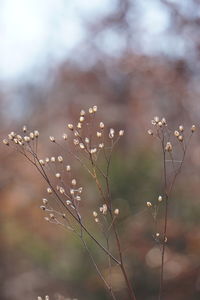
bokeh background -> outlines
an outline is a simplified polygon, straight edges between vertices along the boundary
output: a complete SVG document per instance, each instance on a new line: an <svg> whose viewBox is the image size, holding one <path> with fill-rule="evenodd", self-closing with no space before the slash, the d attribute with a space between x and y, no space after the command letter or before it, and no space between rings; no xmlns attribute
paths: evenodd
<svg viewBox="0 0 200 300"><path fill-rule="evenodd" d="M0 8L0 137L5 137L11 130L18 131L25 123L29 128L38 129L42 134L41 152L50 155L48 135L62 133L68 121L72 121L82 108L86 109L92 105L97 105L102 119L107 125L125 129L126 134L120 144L112 162L112 191L114 200L120 208L122 215L119 221L127 267L139 300L150 300L157 299L159 272L158 262L159 258L152 236L153 230L152 219L145 207L146 201L154 201L162 189L160 151L158 144L145 134L154 115L165 117L173 129L182 123L187 129L193 124L199 125L200 107L200 0L67 0L1 0ZM56 293L81 300L109 299L80 243L73 235L45 222L39 206L44 195L44 184L35 171L19 156L0 145L0 265L0 300L33 300L39 295L49 294L52 300ZM171 199L170 208L167 259L165 270L165 300L200 300L200 201L199 197L200 137L198 130L190 146L186 162ZM120 298L125 300L123 282L115 271L115 288ZM96 205L88 200L85 194L85 213L89 215ZM96 197L97 192L89 182L86 189L87 194ZM103 259L102 254L91 244L91 248L100 263ZM84 172L78 170L79 179L84 183Z"/></svg>

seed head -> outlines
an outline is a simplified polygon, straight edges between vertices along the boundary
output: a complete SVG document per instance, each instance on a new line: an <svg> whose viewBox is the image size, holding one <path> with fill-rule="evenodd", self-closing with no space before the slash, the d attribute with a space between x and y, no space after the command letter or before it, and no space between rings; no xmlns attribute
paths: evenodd
<svg viewBox="0 0 200 300"><path fill-rule="evenodd" d="M93 108L89 108L89 112L90 114L94 113Z"/></svg>
<svg viewBox="0 0 200 300"><path fill-rule="evenodd" d="M30 142L30 137L29 136L25 136L24 139L25 142Z"/></svg>
<svg viewBox="0 0 200 300"><path fill-rule="evenodd" d="M22 129L24 133L27 131L27 126L24 125Z"/></svg>
<svg viewBox="0 0 200 300"><path fill-rule="evenodd" d="M73 130L73 124L69 124L67 125L70 130Z"/></svg>
<svg viewBox="0 0 200 300"><path fill-rule="evenodd" d="M119 209L117 207L114 211L115 216L116 215L119 215Z"/></svg>
<svg viewBox="0 0 200 300"><path fill-rule="evenodd" d="M103 122L100 122L99 126L102 130L105 126Z"/></svg>
<svg viewBox="0 0 200 300"><path fill-rule="evenodd" d="M43 198L42 201L45 206L48 202L49 201L45 198Z"/></svg>
<svg viewBox="0 0 200 300"><path fill-rule="evenodd" d="M44 166L45 164L44 160L42 159L39 160L40 165Z"/></svg>
<svg viewBox="0 0 200 300"><path fill-rule="evenodd" d="M80 143L79 145L81 149L84 149L85 147L83 143Z"/></svg>
<svg viewBox="0 0 200 300"><path fill-rule="evenodd" d="M29 135L32 140L36 137L35 136L33 132L29 132L31 133Z"/></svg>
<svg viewBox="0 0 200 300"><path fill-rule="evenodd" d="M97 105L93 106L93 112L97 112L97 106L95 106Z"/></svg>
<svg viewBox="0 0 200 300"><path fill-rule="evenodd" d="M196 130L196 126L194 125L192 125L191 130L192 133Z"/></svg>
<svg viewBox="0 0 200 300"><path fill-rule="evenodd" d="M124 130L120 130L119 132L119 136L123 136L124 134Z"/></svg>
<svg viewBox="0 0 200 300"><path fill-rule="evenodd" d="M97 136L99 139L102 135L102 133L97 131Z"/></svg>
<svg viewBox="0 0 200 300"><path fill-rule="evenodd" d="M114 138L114 134L115 132L113 128L111 128L109 132L109 138L113 139Z"/></svg>
<svg viewBox="0 0 200 300"><path fill-rule="evenodd" d="M70 172L69 171L71 170L71 166L69 165L66 166L66 171Z"/></svg>
<svg viewBox="0 0 200 300"><path fill-rule="evenodd" d="M68 137L66 133L62 133L64 134L62 136L64 140L67 140L67 136Z"/></svg>
<svg viewBox="0 0 200 300"><path fill-rule="evenodd" d="M56 178L61 178L61 174L59 173L57 173L55 174Z"/></svg>
<svg viewBox="0 0 200 300"><path fill-rule="evenodd" d="M100 143L99 146L100 150L101 149L104 147L104 143Z"/></svg>
<svg viewBox="0 0 200 300"><path fill-rule="evenodd" d="M52 190L49 186L47 189L47 193L50 194L52 194Z"/></svg>
<svg viewBox="0 0 200 300"><path fill-rule="evenodd" d="M3 142L3 144L7 145L8 147L9 145L9 143L7 139L4 139Z"/></svg>
<svg viewBox="0 0 200 300"><path fill-rule="evenodd" d="M71 183L72 183L73 186L75 186L77 182L76 183L76 179L72 179Z"/></svg>
<svg viewBox="0 0 200 300"><path fill-rule="evenodd" d="M34 134L37 139L39 136L39 131L38 130L34 130Z"/></svg>
<svg viewBox="0 0 200 300"><path fill-rule="evenodd" d="M165 148L166 151L171 152L172 150L172 144L169 142L167 142Z"/></svg>
<svg viewBox="0 0 200 300"><path fill-rule="evenodd" d="M148 134L152 136L153 134L153 132L150 128L147 132Z"/></svg>
<svg viewBox="0 0 200 300"><path fill-rule="evenodd" d="M98 215L96 211L93 211L93 216L95 217L99 216Z"/></svg>
<svg viewBox="0 0 200 300"><path fill-rule="evenodd" d="M180 135L179 134L178 139L181 143L183 141L183 137L184 136Z"/></svg>
<svg viewBox="0 0 200 300"><path fill-rule="evenodd" d="M60 186L59 191L62 195L63 193L64 195L65 191L63 187L61 187Z"/></svg>
<svg viewBox="0 0 200 300"><path fill-rule="evenodd" d="M152 207L152 203L150 202L146 202L147 207Z"/></svg>
<svg viewBox="0 0 200 300"><path fill-rule="evenodd" d="M179 131L175 130L174 132L174 136L178 137L180 135Z"/></svg>
<svg viewBox="0 0 200 300"><path fill-rule="evenodd" d="M58 162L62 163L63 161L63 157L62 156L58 156L57 160L58 158Z"/></svg>
<svg viewBox="0 0 200 300"><path fill-rule="evenodd" d="M51 136L49 138L51 142L55 142L55 137Z"/></svg>
<svg viewBox="0 0 200 300"><path fill-rule="evenodd" d="M88 137L85 138L85 143L89 144L90 141Z"/></svg>
<svg viewBox="0 0 200 300"><path fill-rule="evenodd" d="M162 202L162 200L163 200L161 195L159 195L158 198L158 202Z"/></svg>
<svg viewBox="0 0 200 300"><path fill-rule="evenodd" d="M85 115L85 111L83 110L81 110L80 115L83 116Z"/></svg>
<svg viewBox="0 0 200 300"><path fill-rule="evenodd" d="M184 128L181 124L179 127L179 131L182 132L184 131Z"/></svg>

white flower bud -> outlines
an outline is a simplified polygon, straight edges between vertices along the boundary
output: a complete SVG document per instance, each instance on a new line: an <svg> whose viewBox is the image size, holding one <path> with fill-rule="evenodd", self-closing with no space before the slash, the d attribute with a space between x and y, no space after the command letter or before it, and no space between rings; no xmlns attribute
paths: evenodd
<svg viewBox="0 0 200 300"><path fill-rule="evenodd" d="M116 215L119 215L119 209L117 207L114 211L115 216Z"/></svg>
<svg viewBox="0 0 200 300"><path fill-rule="evenodd" d="M27 126L24 125L22 129L24 133L27 131Z"/></svg>
<svg viewBox="0 0 200 300"><path fill-rule="evenodd" d="M99 126L102 130L105 126L103 122L100 122Z"/></svg>
<svg viewBox="0 0 200 300"><path fill-rule="evenodd" d="M67 125L70 130L73 130L73 124L69 124Z"/></svg>
<svg viewBox="0 0 200 300"><path fill-rule="evenodd" d="M159 118L160 117L156 116L155 115L154 120L157 124L159 122Z"/></svg>
<svg viewBox="0 0 200 300"><path fill-rule="evenodd" d="M85 111L83 110L81 110L80 115L83 116L85 115Z"/></svg>
<svg viewBox="0 0 200 300"><path fill-rule="evenodd" d="M81 149L84 149L85 147L83 143L80 143L79 145Z"/></svg>
<svg viewBox="0 0 200 300"><path fill-rule="evenodd" d="M93 108L89 108L89 112L91 115L94 111L93 110Z"/></svg>
<svg viewBox="0 0 200 300"><path fill-rule="evenodd" d="M69 205L72 203L70 200L66 200L66 204Z"/></svg>
<svg viewBox="0 0 200 300"><path fill-rule="evenodd" d="M120 130L119 132L119 136L123 136L124 134L124 130Z"/></svg>
<svg viewBox="0 0 200 300"><path fill-rule="evenodd" d="M57 173L55 174L56 178L61 178L61 174L59 173Z"/></svg>
<svg viewBox="0 0 200 300"><path fill-rule="evenodd" d="M52 190L49 186L47 189L47 193L50 194L52 194Z"/></svg>
<svg viewBox="0 0 200 300"><path fill-rule="evenodd" d="M113 128L111 128L109 132L109 138L113 139L114 138L114 134L115 132Z"/></svg>
<svg viewBox="0 0 200 300"><path fill-rule="evenodd" d="M184 130L184 128L181 124L179 127L180 132L183 132Z"/></svg>
<svg viewBox="0 0 200 300"><path fill-rule="evenodd" d="M7 139L4 139L3 142L3 144L7 145L8 147L9 145L9 143Z"/></svg>
<svg viewBox="0 0 200 300"><path fill-rule="evenodd" d="M153 134L153 132L150 128L147 132L148 134L152 136Z"/></svg>
<svg viewBox="0 0 200 300"><path fill-rule="evenodd" d="M48 202L49 201L45 198L43 198L42 201L45 206Z"/></svg>
<svg viewBox="0 0 200 300"><path fill-rule="evenodd" d="M179 134L178 139L181 143L183 141L183 137L184 136L180 135Z"/></svg>
<svg viewBox="0 0 200 300"><path fill-rule="evenodd" d="M60 186L59 191L62 195L63 193L64 195L65 191L63 187L61 187Z"/></svg>
<svg viewBox="0 0 200 300"><path fill-rule="evenodd" d="M97 131L97 136L99 139L102 135L102 133Z"/></svg>
<svg viewBox="0 0 200 300"><path fill-rule="evenodd" d="M93 106L93 112L97 112L97 106L95 106L97 105Z"/></svg>
<svg viewBox="0 0 200 300"><path fill-rule="evenodd" d="M94 219L96 223L99 223L99 220L100 219L96 218Z"/></svg>
<svg viewBox="0 0 200 300"><path fill-rule="evenodd" d="M26 136L24 138L25 143L26 142L30 142L30 137Z"/></svg>
<svg viewBox="0 0 200 300"><path fill-rule="evenodd" d="M67 136L68 137L66 133L62 133L64 134L62 136L64 140L67 140Z"/></svg>
<svg viewBox="0 0 200 300"><path fill-rule="evenodd" d="M34 130L34 134L37 139L39 136L39 131L38 130Z"/></svg>
<svg viewBox="0 0 200 300"><path fill-rule="evenodd" d="M55 138L52 136L49 137L49 138L51 142L55 142Z"/></svg>
<svg viewBox="0 0 200 300"><path fill-rule="evenodd" d="M82 128L82 124L80 122L77 124L77 128L81 129Z"/></svg>
<svg viewBox="0 0 200 300"><path fill-rule="evenodd" d="M159 195L158 198L158 202L162 202L162 200L163 200L161 195Z"/></svg>
<svg viewBox="0 0 200 300"><path fill-rule="evenodd" d="M174 134L177 138L180 134L179 131L175 130L177 131L174 131Z"/></svg>
<svg viewBox="0 0 200 300"><path fill-rule="evenodd" d="M146 202L147 207L152 207L152 203L150 202Z"/></svg>
<svg viewBox="0 0 200 300"><path fill-rule="evenodd" d="M66 169L68 172L71 170L71 166L69 165L68 166L67 164Z"/></svg>
<svg viewBox="0 0 200 300"><path fill-rule="evenodd" d="M97 151L97 149L95 148L91 149L90 152L91 154L95 154Z"/></svg>
<svg viewBox="0 0 200 300"><path fill-rule="evenodd" d="M45 159L46 163L49 163L50 159L48 157L46 158Z"/></svg>
<svg viewBox="0 0 200 300"><path fill-rule="evenodd" d="M192 125L191 130L192 133L196 130L196 126L194 125Z"/></svg>
<svg viewBox="0 0 200 300"><path fill-rule="evenodd" d="M85 143L89 144L90 141L88 137L85 138Z"/></svg>
<svg viewBox="0 0 200 300"><path fill-rule="evenodd" d="M44 160L42 159L40 159L39 162L43 167L45 164Z"/></svg>
<svg viewBox="0 0 200 300"><path fill-rule="evenodd" d="M29 135L32 140L36 137L35 136L33 132L29 132L31 133Z"/></svg>
<svg viewBox="0 0 200 300"><path fill-rule="evenodd" d="M79 121L82 122L84 122L85 119L84 116L80 116L80 117Z"/></svg>
<svg viewBox="0 0 200 300"><path fill-rule="evenodd" d="M173 148L172 149L172 144L169 142L167 142L165 148L166 151L171 152Z"/></svg>
<svg viewBox="0 0 200 300"><path fill-rule="evenodd" d="M101 149L104 147L104 143L100 143L99 146L100 150Z"/></svg>
<svg viewBox="0 0 200 300"><path fill-rule="evenodd" d="M76 183L76 179L72 179L71 183L72 183L73 186L75 186L77 182Z"/></svg>
<svg viewBox="0 0 200 300"><path fill-rule="evenodd" d="M58 158L58 162L62 163L63 161L63 157L62 156L58 156L57 160Z"/></svg>
<svg viewBox="0 0 200 300"><path fill-rule="evenodd" d="M79 140L77 139L73 139L73 141L74 145L78 145L79 144Z"/></svg>
<svg viewBox="0 0 200 300"><path fill-rule="evenodd" d="M50 161L51 159L51 162L55 162L56 161L55 157L51 157Z"/></svg>
<svg viewBox="0 0 200 300"><path fill-rule="evenodd" d="M93 211L93 216L95 217L99 216L98 215L96 211Z"/></svg>

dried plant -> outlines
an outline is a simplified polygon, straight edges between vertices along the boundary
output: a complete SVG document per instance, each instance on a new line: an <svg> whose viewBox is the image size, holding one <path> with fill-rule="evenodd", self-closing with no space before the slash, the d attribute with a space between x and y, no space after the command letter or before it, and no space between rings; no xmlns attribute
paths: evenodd
<svg viewBox="0 0 200 300"><path fill-rule="evenodd" d="M87 113L82 109L77 124L68 124L67 128L69 132L62 135L62 139L64 143L60 143L59 139L53 136L49 136L49 142L58 147L58 155L44 158L40 157L38 152L39 132L35 130L31 132L24 126L22 135L12 132L8 135L8 139L3 140L4 144L13 148L30 162L37 170L46 182L47 186L46 191L47 197L42 199L41 209L46 213L44 219L53 224L61 226L70 231L80 238L98 274L109 292L112 299L117 299L112 284L112 270L113 266L118 266L123 276L127 291L127 295L129 299L136 300L135 292L127 273L125 266L122 248L117 228L117 220L120 213L119 208L113 206L113 200L111 195L110 180L110 167L112 155L115 146L124 134L124 129L117 132L112 128L107 130L103 122L97 119L97 106L92 106ZM153 217L155 228L154 238L161 248L161 265L159 299L162 299L163 289L163 281L165 249L167 241L167 231L168 207L171 193L184 162L186 153L191 137L195 130L195 126L193 124L189 138L185 137L183 126L179 126L179 129L175 131L170 130L165 119L160 119L156 117L152 120L153 130L149 129L148 134L158 140L161 146L161 150L163 155L163 194L159 195L155 203L148 201L146 204ZM100 196L95 211L91 212L91 217L94 218L94 222L102 233L103 239L99 240L88 228L81 209L83 187L78 184L79 180L74 175L72 166L67 162L66 157L70 157L70 161L73 159L79 162L81 166L85 169L94 181L97 187ZM98 265L87 243L88 236L100 250L102 250L108 259L109 277L105 277L101 269ZM159 207L164 204L164 222L162 226L162 216L159 217ZM111 238L115 240L115 247L110 245ZM104 164L99 163L100 158L104 160Z"/></svg>

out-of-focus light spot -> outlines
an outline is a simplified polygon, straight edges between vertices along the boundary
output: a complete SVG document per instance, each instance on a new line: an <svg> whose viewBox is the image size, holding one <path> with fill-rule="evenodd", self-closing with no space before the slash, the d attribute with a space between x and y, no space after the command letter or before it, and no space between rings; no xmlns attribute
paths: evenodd
<svg viewBox="0 0 200 300"><path fill-rule="evenodd" d="M161 266L161 251L159 247L155 246L156 247L151 248L147 253L145 258L146 262L147 265L152 268L156 268ZM164 262L166 262L168 260L169 254L167 248L166 249Z"/></svg>

